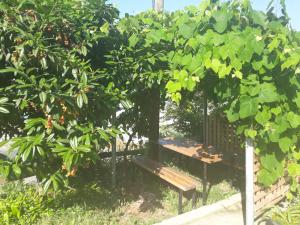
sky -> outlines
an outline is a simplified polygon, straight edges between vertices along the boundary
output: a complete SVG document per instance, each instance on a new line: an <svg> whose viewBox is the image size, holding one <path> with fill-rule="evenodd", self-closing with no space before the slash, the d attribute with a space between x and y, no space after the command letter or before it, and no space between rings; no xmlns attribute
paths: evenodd
<svg viewBox="0 0 300 225"><path fill-rule="evenodd" d="M150 9L152 6L152 0L108 0L109 3L113 3L120 11L123 16L125 13L134 14ZM300 31L300 20L299 16L300 12L300 0L286 0L287 10L291 19L291 23L293 28ZM182 9L189 5L199 5L202 0L165 0L165 9L168 11L173 11L178 9ZM270 0L251 0L254 9L265 11ZM275 0L278 5L279 0Z"/></svg>

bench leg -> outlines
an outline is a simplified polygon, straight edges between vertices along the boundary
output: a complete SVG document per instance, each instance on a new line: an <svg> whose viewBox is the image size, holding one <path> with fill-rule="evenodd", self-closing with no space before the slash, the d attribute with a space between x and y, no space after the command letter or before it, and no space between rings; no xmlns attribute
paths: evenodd
<svg viewBox="0 0 300 225"><path fill-rule="evenodd" d="M192 208L195 209L196 207L197 196L197 192L196 189L193 193L192 198Z"/></svg>
<svg viewBox="0 0 300 225"><path fill-rule="evenodd" d="M203 167L203 205L206 205L207 199L207 193L208 195L207 190L207 163L204 162Z"/></svg>
<svg viewBox="0 0 300 225"><path fill-rule="evenodd" d="M182 204L183 194L182 190L179 190L178 206L178 214L182 214Z"/></svg>

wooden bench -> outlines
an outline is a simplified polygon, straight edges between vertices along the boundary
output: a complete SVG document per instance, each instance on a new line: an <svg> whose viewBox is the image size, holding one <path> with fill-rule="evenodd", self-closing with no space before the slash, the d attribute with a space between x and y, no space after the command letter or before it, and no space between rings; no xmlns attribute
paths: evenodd
<svg viewBox="0 0 300 225"><path fill-rule="evenodd" d="M200 185L198 181L197 181L191 177L164 165L158 162L142 157L137 157L133 159L133 163L134 163L139 166L162 179L178 189L179 193L178 206L178 214L182 214L182 203L183 193L189 192L193 192L192 199L192 205L194 209L196 205L196 188Z"/></svg>

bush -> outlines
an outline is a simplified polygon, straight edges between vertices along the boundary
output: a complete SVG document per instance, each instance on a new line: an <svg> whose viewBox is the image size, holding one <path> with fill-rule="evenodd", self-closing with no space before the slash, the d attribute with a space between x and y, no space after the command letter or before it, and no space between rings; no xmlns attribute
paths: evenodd
<svg viewBox="0 0 300 225"><path fill-rule="evenodd" d="M120 92L109 81L108 75L105 71L105 66L104 56L107 52L106 47L110 39L109 34L110 27L118 15L117 10L103 0L68 0L64 1L48 0L35 1L5 0L0 2L0 95L9 99L14 105L9 107L10 114L0 114L0 136L13 136L11 150L16 151L16 156L13 162L3 161L0 165L0 172L9 178L17 178L23 175L25 170L36 175L45 185L45 191L50 187L58 188L68 185L68 177L75 176L78 169L89 166L98 159L98 152L106 146L117 132L109 122L111 115L118 103L121 96Z"/></svg>
<svg viewBox="0 0 300 225"><path fill-rule="evenodd" d="M50 208L47 208L51 201L48 197L43 196L38 193L35 187L26 186L20 183L9 183L0 188L0 224L32 224L38 220L42 215L47 215L51 213Z"/></svg>

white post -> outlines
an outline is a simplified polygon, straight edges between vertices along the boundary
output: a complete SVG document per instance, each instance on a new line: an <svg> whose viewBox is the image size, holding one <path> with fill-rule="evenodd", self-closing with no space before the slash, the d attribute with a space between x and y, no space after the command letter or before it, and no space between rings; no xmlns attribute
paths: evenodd
<svg viewBox="0 0 300 225"><path fill-rule="evenodd" d="M254 145L252 140L248 138L247 140L246 138L246 225L253 225L254 223Z"/></svg>
<svg viewBox="0 0 300 225"><path fill-rule="evenodd" d="M164 9L164 0L152 0L152 6L154 10L159 11L163 11Z"/></svg>

